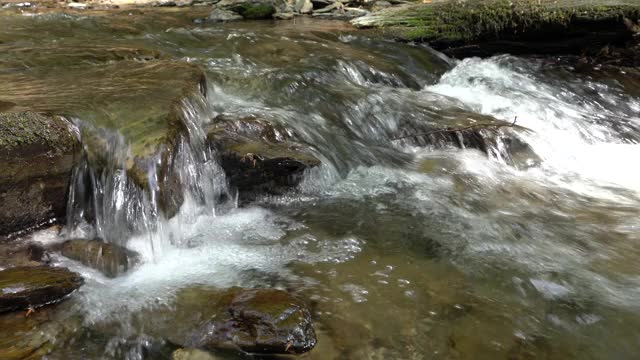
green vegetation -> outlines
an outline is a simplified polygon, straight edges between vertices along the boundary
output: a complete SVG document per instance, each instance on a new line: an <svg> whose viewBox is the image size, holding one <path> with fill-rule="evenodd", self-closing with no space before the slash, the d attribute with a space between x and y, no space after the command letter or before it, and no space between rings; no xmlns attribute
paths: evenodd
<svg viewBox="0 0 640 360"><path fill-rule="evenodd" d="M470 0L466 1L454 0L387 9L353 21L357 27L371 27L378 28L396 38L411 41L423 41L445 45L460 45L475 40L495 40L511 35L540 32L547 34L565 30L579 23L588 27L588 23L609 21L619 23L625 18L636 20L640 17L640 4L606 1L541 0L537 1L525 0Z"/></svg>

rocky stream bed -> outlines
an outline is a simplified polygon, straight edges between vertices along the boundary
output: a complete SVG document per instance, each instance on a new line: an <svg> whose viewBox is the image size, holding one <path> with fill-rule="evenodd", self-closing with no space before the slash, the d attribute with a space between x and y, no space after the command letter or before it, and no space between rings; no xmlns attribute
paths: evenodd
<svg viewBox="0 0 640 360"><path fill-rule="evenodd" d="M0 1L0 359L223 359L304 357L310 359L505 359L634 358L640 326L639 289L640 174L633 164L640 155L639 3L620 1L383 1L283 0L31 2Z"/></svg>

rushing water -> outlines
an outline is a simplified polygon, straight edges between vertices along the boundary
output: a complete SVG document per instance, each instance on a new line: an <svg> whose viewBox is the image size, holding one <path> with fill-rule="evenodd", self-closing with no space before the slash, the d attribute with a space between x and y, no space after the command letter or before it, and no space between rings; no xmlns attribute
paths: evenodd
<svg viewBox="0 0 640 360"><path fill-rule="evenodd" d="M520 58L506 55L485 59L451 60L424 47L390 43L349 31L338 23L308 22L197 25L181 12L159 11L148 14L32 15L6 14L1 19L10 25L0 30L0 100L45 110L64 111L87 133L107 140L108 170L96 171L88 160L76 168L69 205L69 223L61 236L96 235L125 245L143 254L142 266L113 280L58 255L54 261L84 274L87 282L71 300L61 305L55 319L65 325L45 329L54 344L51 359L97 358L160 358L170 351L154 345L194 325L190 314L206 311L205 287L276 286L293 290L312 302L320 343L307 357L315 359L529 359L635 359L640 337L640 167L640 94L637 74L612 70L578 71L561 59ZM260 116L295 131L299 141L308 145L324 165L309 172L299 191L237 208L213 154L204 144L203 126L219 113ZM188 134L179 140L173 170L180 174L186 199L178 215L168 220L159 212L154 193L137 190L126 177L125 163L141 130L127 122L166 100L178 76L166 59L177 59L204 67L207 77L206 98L197 96L182 105ZM459 119L484 115L510 122L517 117L517 128L502 130L488 156L474 149L418 145L410 140L391 140L425 123L452 125ZM530 149L522 155L510 152L503 136L517 138ZM34 235L41 241L59 241L62 237L49 231ZM153 189L158 173L151 160L147 175ZM95 223L84 223L83 211L94 210ZM106 49L128 49L113 58ZM483 130L484 136L496 136L492 130Z"/></svg>

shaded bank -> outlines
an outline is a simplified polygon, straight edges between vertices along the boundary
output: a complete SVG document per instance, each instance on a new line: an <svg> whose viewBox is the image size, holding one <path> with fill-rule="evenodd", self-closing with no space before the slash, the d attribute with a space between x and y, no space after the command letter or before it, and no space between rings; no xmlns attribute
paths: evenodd
<svg viewBox="0 0 640 360"><path fill-rule="evenodd" d="M428 43L436 49L456 57L487 56L499 53L526 54L545 54L578 53L596 51L609 44L620 45L632 39L637 30L637 22L640 17L640 3L620 1L585 1L563 0L559 1L493 0L483 1L472 0L468 1L445 1L388 8L351 21L357 28L377 28L386 36L405 41L419 41Z"/></svg>

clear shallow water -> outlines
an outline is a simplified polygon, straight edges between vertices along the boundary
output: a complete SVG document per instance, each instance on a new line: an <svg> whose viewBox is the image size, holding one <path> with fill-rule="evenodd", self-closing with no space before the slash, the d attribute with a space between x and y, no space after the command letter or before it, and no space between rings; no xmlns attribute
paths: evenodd
<svg viewBox="0 0 640 360"><path fill-rule="evenodd" d="M145 261L138 269L112 280L58 255L55 262L81 272L88 281L71 300L59 306L51 321L67 323L66 327L47 326L46 331L55 344L50 358L140 358L161 339L170 339L196 326L199 315L207 313L207 292L219 286L276 286L293 290L311 302L319 336L318 347L305 357L321 359L419 359L634 358L640 333L640 269L636 260L640 254L640 171L635 164L640 155L640 98L631 80L638 75L609 71L581 73L554 59L526 59L508 56L452 61L419 46L388 43L351 32L334 23L246 23L217 26L193 25L184 13L160 12L138 17L134 14L81 16L52 14L4 18L14 25L1 30L3 99L26 107L45 95L32 84L40 73L67 79L78 74L74 69L82 68L84 78L71 88L62 87L42 109L68 108L78 121L121 132L124 144L136 141L137 129L120 129L120 119L127 119L133 105L142 115L141 96L149 103L165 102L172 72L155 71L167 61L184 60L204 67L208 82L206 104L191 111L190 143L183 151L183 174L219 176L209 154L198 147L202 126L216 114L255 115L289 127L323 162L323 166L310 172L297 193L262 200L247 208L235 208L233 203L213 205L215 194L226 191L220 181L194 184L178 216L168 221L143 210L135 220L144 223L148 230L132 237L119 233L116 240L141 253ZM501 140L489 157L473 149L418 147L409 141L389 140L422 123L449 125L487 115L527 128L505 129L505 136L515 136L530 146L537 159L513 163ZM91 47L88 63L39 50L53 39L60 54L96 42L160 52L162 60L103 60L105 52ZM143 209L153 210L153 200L132 196L126 186L114 186L110 200L140 201ZM77 100L92 97L97 84L112 83L113 104ZM139 63L156 70L141 70L140 77L108 77L112 70ZM25 59L16 48L34 48L28 67L15 65ZM52 29L39 39L25 30L33 25ZM45 232L34 236L43 241L60 241L57 235ZM106 210L104 221L117 227L120 218ZM160 349L149 358L161 358L169 351ZM45 80L38 86L53 87L57 82Z"/></svg>

